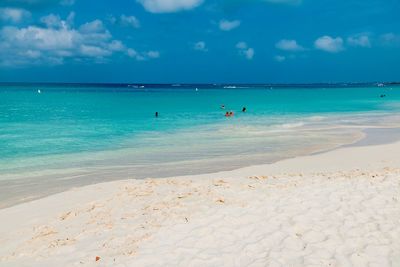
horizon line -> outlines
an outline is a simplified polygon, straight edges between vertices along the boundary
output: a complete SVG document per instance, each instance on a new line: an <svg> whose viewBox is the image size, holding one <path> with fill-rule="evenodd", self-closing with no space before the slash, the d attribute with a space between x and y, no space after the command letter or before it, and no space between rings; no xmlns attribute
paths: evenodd
<svg viewBox="0 0 400 267"><path fill-rule="evenodd" d="M223 85L227 86L232 85L247 85L260 86L299 85L347 85L345 84L354 85L377 84L400 84L400 81L379 81L357 82L321 82L299 83L246 83L242 82L238 83L229 82L217 83L182 83L178 82L168 83L150 83L146 82L142 83L138 82L4 82L0 81L0 85L15 84L25 84L32 85L36 84L49 85L59 85L63 84L76 85L156 85L163 85L178 86L176 87L183 86L197 85L200 86L202 85L207 86L218 86Z"/></svg>

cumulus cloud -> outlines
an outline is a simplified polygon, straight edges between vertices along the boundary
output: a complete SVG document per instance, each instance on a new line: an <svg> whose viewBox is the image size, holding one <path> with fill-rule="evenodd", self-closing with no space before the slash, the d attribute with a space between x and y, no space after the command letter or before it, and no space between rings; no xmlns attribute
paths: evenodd
<svg viewBox="0 0 400 267"><path fill-rule="evenodd" d="M127 49L123 43L119 40L115 40L111 41L111 43L107 46L108 50L116 52L123 52L127 50Z"/></svg>
<svg viewBox="0 0 400 267"><path fill-rule="evenodd" d="M381 35L379 39L380 39L380 43L385 46L396 46L400 45L400 35L390 32L391 33L386 33Z"/></svg>
<svg viewBox="0 0 400 267"><path fill-rule="evenodd" d="M82 44L79 49L80 53L85 56L90 57L106 57L111 55L113 50L107 49L107 47L103 47L92 45L88 45Z"/></svg>
<svg viewBox="0 0 400 267"><path fill-rule="evenodd" d="M275 47L278 49L286 51L296 52L298 51L302 51L306 50L302 46L298 44L296 40L291 40L283 39L276 43Z"/></svg>
<svg viewBox="0 0 400 267"><path fill-rule="evenodd" d="M253 48L249 47L248 46L246 42L240 42L236 44L236 48L239 50L239 54L245 57L246 59L251 60L253 59L255 54L255 50Z"/></svg>
<svg viewBox="0 0 400 267"><path fill-rule="evenodd" d="M142 61L150 59L155 59L160 57L160 53L161 52L157 51L137 52L136 50L129 48L131 49L127 49L127 55L131 58L133 58L137 60Z"/></svg>
<svg viewBox="0 0 400 267"><path fill-rule="evenodd" d="M198 41L200 42L195 43L193 47L194 50L201 51L205 52L208 51L207 46L206 48L206 43L203 41Z"/></svg>
<svg viewBox="0 0 400 267"><path fill-rule="evenodd" d="M60 16L59 15L51 14L44 16L40 18L40 22L48 28L65 28L72 27L73 23L74 23L75 13L73 12L71 12L68 16L66 20L62 20Z"/></svg>
<svg viewBox="0 0 400 267"><path fill-rule="evenodd" d="M66 6L70 6L75 4L75 0L61 0L60 3L62 5Z"/></svg>
<svg viewBox="0 0 400 267"><path fill-rule="evenodd" d="M228 21L230 20L222 20L219 22L219 26L220 30L225 31L230 31L240 26L241 22L238 20Z"/></svg>
<svg viewBox="0 0 400 267"><path fill-rule="evenodd" d="M247 49L248 46L246 42L240 42L236 44L236 48L241 49Z"/></svg>
<svg viewBox="0 0 400 267"><path fill-rule="evenodd" d="M137 0L137 2L141 4L145 9L146 10L152 13L171 13L180 11L185 10L190 10L195 8L199 6L203 3L203 0Z"/></svg>
<svg viewBox="0 0 400 267"><path fill-rule="evenodd" d="M286 57L285 56L277 55L274 57L275 61L280 62L282 62L286 60Z"/></svg>
<svg viewBox="0 0 400 267"><path fill-rule="evenodd" d="M343 39L340 37L333 38L329 36L323 36L319 38L314 42L314 44L315 48L320 50L332 53L336 53L341 51L344 50L343 43Z"/></svg>
<svg viewBox="0 0 400 267"><path fill-rule="evenodd" d="M18 8L0 8L0 21L15 23L19 23L23 21L31 16L31 13L28 11L24 9Z"/></svg>
<svg viewBox="0 0 400 267"><path fill-rule="evenodd" d="M147 55L147 57L152 58L159 58L160 56L160 55L159 51L149 51L144 54Z"/></svg>
<svg viewBox="0 0 400 267"><path fill-rule="evenodd" d="M117 17L110 15L107 18L107 20L112 24L116 24L125 27L140 28L140 21L134 16L129 16L122 14L121 16Z"/></svg>
<svg viewBox="0 0 400 267"><path fill-rule="evenodd" d="M66 21L61 20L60 16L58 15L53 14L49 14L49 15L42 17L40 20L46 27L51 28L59 28L65 26L67 26L67 22L64 26L63 23Z"/></svg>
<svg viewBox="0 0 400 267"><path fill-rule="evenodd" d="M371 47L371 43L368 35L358 34L360 35L357 35L351 36L347 38L347 43L352 46L357 47Z"/></svg>
<svg viewBox="0 0 400 267"><path fill-rule="evenodd" d="M1 0L0 2L0 6L24 7L29 8L44 7L52 5L60 5L69 6L74 4L76 0Z"/></svg>
<svg viewBox="0 0 400 267"><path fill-rule="evenodd" d="M140 27L140 23L138 19L134 16L127 16L123 14L123 15L120 16L119 20L121 25L127 27L139 28Z"/></svg>
<svg viewBox="0 0 400 267"><path fill-rule="evenodd" d="M41 18L41 22L45 25L44 27L33 25L20 28L13 26L7 26L0 29L0 65L7 66L12 66L36 64L63 64L66 60L70 60L102 61L118 52L129 55L129 49L121 41L113 39L111 34L104 26L102 20L96 20L82 24L79 28L73 28L73 14L70 14L67 20L63 20L57 15L51 14ZM153 51L147 52L137 53L146 58L156 58L160 55Z"/></svg>
<svg viewBox="0 0 400 267"><path fill-rule="evenodd" d="M248 60L249 60L253 59L255 52L253 48L248 48L248 49L243 51L243 53Z"/></svg>
<svg viewBox="0 0 400 267"><path fill-rule="evenodd" d="M79 29L80 32L86 34L94 33L107 32L105 29L102 21L98 19L95 20L90 22L88 22L80 26Z"/></svg>

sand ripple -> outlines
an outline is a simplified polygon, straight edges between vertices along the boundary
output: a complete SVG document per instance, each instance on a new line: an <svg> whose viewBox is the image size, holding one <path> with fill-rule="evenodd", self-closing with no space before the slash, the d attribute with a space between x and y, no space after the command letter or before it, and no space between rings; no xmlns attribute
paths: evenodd
<svg viewBox="0 0 400 267"><path fill-rule="evenodd" d="M112 185L119 185L111 193L103 195L109 184L103 184L68 192L70 197L85 189L89 197L83 202L62 208L47 217L35 218L10 231L0 233L0 266L309 266L400 266L400 170L387 168L370 171L355 170L336 172L321 172L304 175L299 173L288 173L272 176L255 176L240 178L209 179L197 181L184 178L117 182ZM9 215L11 208L2 212L1 216ZM39 209L42 202L32 203Z"/></svg>

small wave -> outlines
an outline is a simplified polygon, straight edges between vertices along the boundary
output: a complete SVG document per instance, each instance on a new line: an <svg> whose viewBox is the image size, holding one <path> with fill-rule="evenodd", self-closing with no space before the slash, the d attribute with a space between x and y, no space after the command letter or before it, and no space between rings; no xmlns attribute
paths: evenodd
<svg viewBox="0 0 400 267"><path fill-rule="evenodd" d="M280 125L281 129L282 128L288 129L301 127L305 125L304 122L297 122L295 123L288 123Z"/></svg>
<svg viewBox="0 0 400 267"><path fill-rule="evenodd" d="M325 119L327 117L321 116L312 116L308 119L311 121L321 121Z"/></svg>

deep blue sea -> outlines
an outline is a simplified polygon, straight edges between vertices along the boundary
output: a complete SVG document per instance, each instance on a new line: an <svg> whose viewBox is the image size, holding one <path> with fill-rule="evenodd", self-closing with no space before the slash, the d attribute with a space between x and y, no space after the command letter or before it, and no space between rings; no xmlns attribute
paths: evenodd
<svg viewBox="0 0 400 267"><path fill-rule="evenodd" d="M318 152L354 142L362 137L362 131L367 128L382 127L397 127L400 122L400 87L393 85L379 87L375 84L351 85L149 85L28 84L0 84L0 192L2 198L20 201L22 197L16 197L20 191L24 198L34 197L46 191L62 190L71 186L115 179L155 177L211 172L276 161L280 159ZM226 111L234 111L234 116L228 118L224 116ZM29 197L28 191L36 193ZM159 112L159 117L155 118L155 112ZM246 112L241 111L246 106Z"/></svg>

